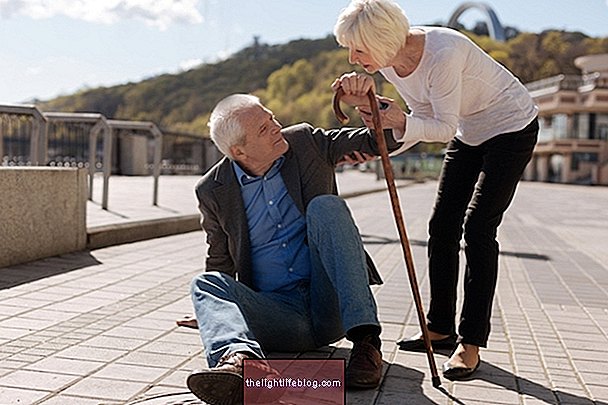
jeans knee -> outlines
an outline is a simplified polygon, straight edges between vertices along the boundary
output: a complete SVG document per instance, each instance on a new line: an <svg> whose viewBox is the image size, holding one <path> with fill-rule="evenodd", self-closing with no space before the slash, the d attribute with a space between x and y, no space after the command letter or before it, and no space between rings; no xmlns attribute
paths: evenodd
<svg viewBox="0 0 608 405"><path fill-rule="evenodd" d="M225 289L229 286L229 282L227 279L232 277L213 270L212 272L205 272L198 275L194 277L191 283L190 293L193 298L200 296L201 293L207 293L211 291L216 290L219 288Z"/></svg>
<svg viewBox="0 0 608 405"><path fill-rule="evenodd" d="M333 195L321 195L312 199L309 203L306 210L306 216L308 225L317 221L321 223L327 223L342 218L344 214L349 214L349 212L345 202L340 197Z"/></svg>
<svg viewBox="0 0 608 405"><path fill-rule="evenodd" d="M339 197L335 195L328 194L326 195L320 195L312 199L309 203L307 209L307 213L310 215L317 215L325 213L328 211L332 211L342 209L346 207L345 202Z"/></svg>

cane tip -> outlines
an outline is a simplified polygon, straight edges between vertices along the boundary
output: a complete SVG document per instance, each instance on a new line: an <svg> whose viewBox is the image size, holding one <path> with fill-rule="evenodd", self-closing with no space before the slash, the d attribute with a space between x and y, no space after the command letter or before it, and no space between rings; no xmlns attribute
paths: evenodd
<svg viewBox="0 0 608 405"><path fill-rule="evenodd" d="M432 384L434 388L439 388L442 384L439 376L433 376L432 379Z"/></svg>

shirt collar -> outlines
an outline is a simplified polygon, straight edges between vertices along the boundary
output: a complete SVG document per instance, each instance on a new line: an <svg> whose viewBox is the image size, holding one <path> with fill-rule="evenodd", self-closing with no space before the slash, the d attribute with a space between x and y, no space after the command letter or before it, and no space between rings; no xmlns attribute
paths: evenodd
<svg viewBox="0 0 608 405"><path fill-rule="evenodd" d="M281 167L286 157L282 156L276 160L268 171L264 175L258 176L252 176L246 173L240 166L237 162L233 160L232 163L233 169L235 173L240 186L242 187L248 184L258 181L263 178L269 179L272 178L279 173Z"/></svg>

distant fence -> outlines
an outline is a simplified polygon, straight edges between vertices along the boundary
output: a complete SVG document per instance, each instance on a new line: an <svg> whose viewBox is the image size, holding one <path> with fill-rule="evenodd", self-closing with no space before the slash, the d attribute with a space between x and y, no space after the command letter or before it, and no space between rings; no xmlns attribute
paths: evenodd
<svg viewBox="0 0 608 405"><path fill-rule="evenodd" d="M163 133L163 141L161 169L161 174L196 174L203 173L221 158L221 154L209 138L203 138L197 135L164 130Z"/></svg>
<svg viewBox="0 0 608 405"><path fill-rule="evenodd" d="M411 179L416 180L437 179L440 174L444 156L443 153L422 153L408 152L397 156L391 157L391 165L396 179ZM383 178L384 176L380 163L376 162L375 170L378 178Z"/></svg>
<svg viewBox="0 0 608 405"><path fill-rule="evenodd" d="M34 106L28 105L0 105L0 166L44 166L88 168L89 177L89 199L93 199L93 181L96 172L103 171L104 182L103 186L102 207L107 210L108 200L109 178L111 174L141 175L152 175L154 179L153 204L157 205L158 185L158 175L163 174L202 174L222 156L210 140L201 136L170 131L162 131L152 122L120 120L109 120L101 114L52 112L43 113Z"/></svg>
<svg viewBox="0 0 608 405"><path fill-rule="evenodd" d="M0 165L7 166L45 165L46 152L46 119L36 107L28 105L0 105Z"/></svg>

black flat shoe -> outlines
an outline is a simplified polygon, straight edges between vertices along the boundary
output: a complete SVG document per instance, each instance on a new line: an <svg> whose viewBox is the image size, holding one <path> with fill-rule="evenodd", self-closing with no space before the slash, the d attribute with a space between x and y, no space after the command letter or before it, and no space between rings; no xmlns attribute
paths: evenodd
<svg viewBox="0 0 608 405"><path fill-rule="evenodd" d="M397 344L401 350L408 351L413 351L418 352L426 350L424 343L423 337L413 337L411 338L407 338L397 342ZM456 345L457 335L451 335L443 339L431 340L431 343L434 350L453 350Z"/></svg>
<svg viewBox="0 0 608 405"><path fill-rule="evenodd" d="M443 376L447 379L453 381L460 381L469 379L479 367L481 362L479 356L477 363L474 367L461 367L455 366L453 367L449 365L449 361L443 364Z"/></svg>

